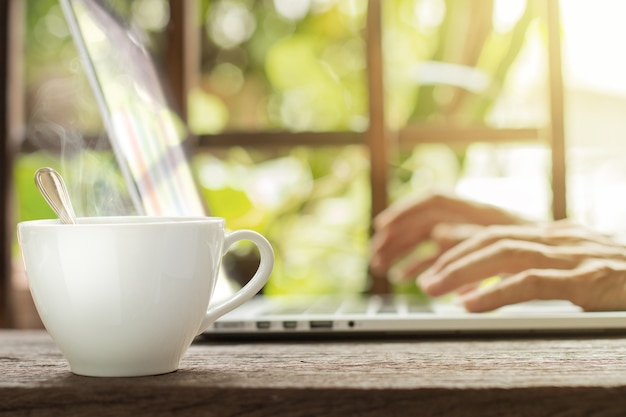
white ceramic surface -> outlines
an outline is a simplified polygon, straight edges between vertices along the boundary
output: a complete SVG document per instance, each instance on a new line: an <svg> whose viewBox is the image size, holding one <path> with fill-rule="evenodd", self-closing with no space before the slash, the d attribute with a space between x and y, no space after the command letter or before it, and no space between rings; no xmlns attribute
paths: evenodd
<svg viewBox="0 0 626 417"><path fill-rule="evenodd" d="M182 357L194 338L219 317L250 299L264 286L273 268L274 258L271 246L265 238L256 232L245 230L226 233L224 220L220 218L137 217L80 218L77 225L65 225L56 220L43 220L23 222L18 225L18 237L32 294L40 317L76 374L94 376L136 376L162 374L176 370ZM258 271L246 286L228 299L207 310L215 285L222 256L238 240L250 240L260 249L261 261Z"/></svg>

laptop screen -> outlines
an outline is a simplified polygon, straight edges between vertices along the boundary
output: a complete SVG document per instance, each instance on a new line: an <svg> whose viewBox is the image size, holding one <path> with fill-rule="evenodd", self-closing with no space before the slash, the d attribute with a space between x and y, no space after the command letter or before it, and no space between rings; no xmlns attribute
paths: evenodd
<svg viewBox="0 0 626 417"><path fill-rule="evenodd" d="M118 17L104 0L61 0L62 7L100 110L112 146L129 187L134 205L139 214L152 215L206 215L207 211L199 194L183 145L187 133L185 125L169 105L151 55L146 49L143 34Z"/></svg>

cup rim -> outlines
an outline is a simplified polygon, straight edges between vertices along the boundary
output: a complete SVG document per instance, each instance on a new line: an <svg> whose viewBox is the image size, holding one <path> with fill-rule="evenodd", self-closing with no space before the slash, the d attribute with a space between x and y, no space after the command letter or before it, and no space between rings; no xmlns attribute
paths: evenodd
<svg viewBox="0 0 626 417"><path fill-rule="evenodd" d="M76 224L69 225L61 223L59 219L42 219L22 221L18 223L19 227L98 227L123 226L146 226L180 224L207 223L225 223L225 219L220 217L210 216L165 216L123 215L121 216L96 216L78 217Z"/></svg>

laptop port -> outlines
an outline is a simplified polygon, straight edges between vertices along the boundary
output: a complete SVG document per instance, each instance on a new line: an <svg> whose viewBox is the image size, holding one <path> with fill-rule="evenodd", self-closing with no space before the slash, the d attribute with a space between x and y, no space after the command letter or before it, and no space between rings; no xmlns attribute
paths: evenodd
<svg viewBox="0 0 626 417"><path fill-rule="evenodd" d="M256 324L257 329L266 330L270 328L270 322L268 321L257 321Z"/></svg>
<svg viewBox="0 0 626 417"><path fill-rule="evenodd" d="M332 329L333 327L333 322L331 321L310 321L310 328L313 329Z"/></svg>
<svg viewBox="0 0 626 417"><path fill-rule="evenodd" d="M228 330L231 329L243 329L246 325L242 322L221 322L219 321L214 323L213 327L216 329L224 329Z"/></svg>
<svg viewBox="0 0 626 417"><path fill-rule="evenodd" d="M296 329L297 325L297 322L295 321L284 321L283 324L283 328L286 329L291 330Z"/></svg>

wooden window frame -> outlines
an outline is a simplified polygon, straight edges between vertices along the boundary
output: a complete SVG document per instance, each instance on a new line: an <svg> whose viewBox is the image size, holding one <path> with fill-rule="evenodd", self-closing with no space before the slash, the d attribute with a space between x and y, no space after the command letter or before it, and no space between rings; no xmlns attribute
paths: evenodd
<svg viewBox="0 0 626 417"><path fill-rule="evenodd" d="M358 144L367 146L370 155L371 213L372 218L388 206L388 188L390 173L388 161L391 154L398 149L409 149L418 144L426 143L469 144L477 141L495 143L526 142L541 142L549 144L551 151L551 172L552 214L554 219L566 218L566 180L563 87L560 41L560 20L558 0L547 0L542 18L548 30L548 72L550 123L545 128L492 128L484 126L466 127L432 127L414 124L405 127L396 132L390 132L385 124L384 81L382 46L382 0L368 0L365 41L366 45L367 79L369 94L369 127L364 133L350 132L302 132L298 133L280 132L228 132L211 135L202 135L194 139L197 150L234 146L268 147L305 146L315 147L332 145L337 146ZM187 33L175 35L169 39L175 42L166 48L169 75L180 108L185 108L187 94L199 78L199 31L197 27L196 2L170 0L172 33L181 28ZM374 277L370 291L380 293L389 291L389 284L386 277ZM187 43L176 44L183 40Z"/></svg>
<svg viewBox="0 0 626 417"><path fill-rule="evenodd" d="M12 287L11 282L12 260L11 246L14 234L13 191L13 161L23 136L24 126L24 96L22 86L22 21L24 6L22 0L0 0L0 180L0 247L0 327L13 327L14 321L12 305Z"/></svg>
<svg viewBox="0 0 626 417"><path fill-rule="evenodd" d="M410 125L396 132L389 132L384 119L384 87L383 80L381 0L368 0L365 41L366 41L367 83L369 91L369 128L364 132L325 132L321 133L303 132L298 133L280 132L229 132L212 135L202 135L192 140L195 149L210 149L233 146L275 147L296 146L325 146L364 145L369 149L371 165L370 179L372 188L371 215L379 214L388 205L389 156L398 149L408 149L419 143L468 144L476 141L498 143L527 141L548 143L551 148L551 163L552 213L555 220L566 217L564 105L560 41L560 21L558 0L547 0L543 17L548 31L548 45L550 120L548 127L533 129L496 129L483 126L464 128ZM2 134L0 153L0 192L4 203L0 209L0 234L3 238L0 243L0 327L10 327L12 322L10 315L10 288L12 220L11 206L12 164L18 141L15 134L23 124L23 93L19 79L21 56L20 36L23 7L21 0L0 0L0 95L4 98L0 107L0 127ZM200 63L200 30L197 20L199 1L170 0L170 21L166 38L166 74L175 101L185 119L187 112L187 93L198 84ZM389 290L388 281L381 276L372 281L372 292L381 293Z"/></svg>
<svg viewBox="0 0 626 417"><path fill-rule="evenodd" d="M3 203L0 207L0 232L2 237L0 244L0 327L9 327L10 322L9 313L9 305L10 299L9 294L11 263L9 236L9 205L8 200L12 166L7 137L9 131L8 124L8 65L8 53L9 35L8 31L9 15L9 0L0 0L0 94L1 98L0 107L0 155L2 163L0 167L0 186L1 194L0 199Z"/></svg>
<svg viewBox="0 0 626 417"><path fill-rule="evenodd" d="M414 124L405 127L396 132L389 132L384 121L384 94L382 52L381 0L368 0L368 7L366 28L367 80L369 92L369 126L367 132L297 132L227 132L211 135L202 135L197 138L197 147L201 149L234 146L277 147L304 145L314 147L334 145L338 146L358 144L367 146L371 154L372 216L376 215L387 206L387 185L389 181L388 159L394 149L407 149L422 143L469 144L477 141L495 143L526 142L547 142L552 148L552 212L555 219L564 218L566 214L564 109L560 38L560 17L558 0L547 0L543 16L548 32L548 67L550 123L544 128L492 128L484 126L464 127L432 127ZM187 92L196 85L198 80L200 31L197 27L197 3L170 0L171 15L169 43L166 48L168 77L174 91L175 99L181 108L186 109ZM184 34L176 33L182 27Z"/></svg>

